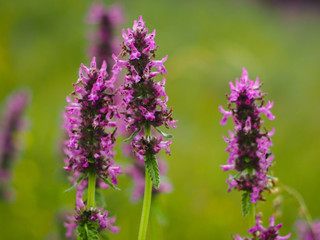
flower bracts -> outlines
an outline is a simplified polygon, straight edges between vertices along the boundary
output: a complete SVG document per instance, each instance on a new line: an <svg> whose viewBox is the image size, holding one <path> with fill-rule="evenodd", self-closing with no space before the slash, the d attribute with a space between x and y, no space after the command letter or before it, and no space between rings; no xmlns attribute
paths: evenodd
<svg viewBox="0 0 320 240"><path fill-rule="evenodd" d="M259 200L263 200L262 192L269 189L274 186L274 182L268 175L268 171L271 166L274 157L268 148L272 146L271 137L274 133L274 129L269 132L267 130L263 131L261 126L263 122L260 115L263 113L271 120L275 119L270 110L274 103L269 101L264 107L264 94L260 90L261 85L258 78L254 82L249 79L247 71L244 68L240 82L237 78L235 86L230 82L231 93L228 97L228 107L229 111L224 110L222 106L218 106L223 116L221 123L222 125L226 124L228 117L232 117L235 125L233 132L229 131L229 138L223 137L228 144L226 151L230 153L226 165L221 166L224 171L234 170L238 172L234 177L230 174L227 182L229 185L229 191L233 188L245 192L243 196L243 201L250 201L255 203Z"/></svg>
<svg viewBox="0 0 320 240"><path fill-rule="evenodd" d="M168 154L170 153L169 145L171 144L171 140L163 141L162 137L172 137L162 132L158 127L164 125L168 128L171 127L175 128L174 123L177 123L172 118L172 109L167 108L168 97L165 92L165 79L159 83L154 80L155 75L167 73L163 63L167 60L167 56L160 61L152 59L155 57L156 45L154 39L156 31L149 33L141 16L139 20L134 22L132 29L123 30L123 50L119 56L124 57L128 55L129 60L121 60L117 57L113 56L116 62L112 70L116 76L124 67L128 71L120 90L123 97L121 113L126 123L127 130L133 133L128 140L132 140L131 144L136 155L140 159L144 160L153 183L157 189L159 186L159 173L158 164L155 156L161 149L165 149Z"/></svg>

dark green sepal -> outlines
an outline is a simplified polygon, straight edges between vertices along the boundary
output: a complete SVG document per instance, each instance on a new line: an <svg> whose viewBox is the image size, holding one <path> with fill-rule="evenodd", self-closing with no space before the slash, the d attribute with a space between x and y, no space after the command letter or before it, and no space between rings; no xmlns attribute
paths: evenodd
<svg viewBox="0 0 320 240"><path fill-rule="evenodd" d="M145 157L145 165L147 169L153 185L157 190L159 188L160 180L159 168L156 157L155 156L151 154L147 154Z"/></svg>

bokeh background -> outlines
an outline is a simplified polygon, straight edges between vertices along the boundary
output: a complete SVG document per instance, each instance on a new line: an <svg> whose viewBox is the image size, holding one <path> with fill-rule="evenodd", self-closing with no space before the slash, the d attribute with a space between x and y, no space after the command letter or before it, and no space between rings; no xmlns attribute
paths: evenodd
<svg viewBox="0 0 320 240"><path fill-rule="evenodd" d="M276 119L265 124L268 129L276 128L273 151L276 157L276 164L271 170L283 183L295 188L303 195L313 218L320 217L319 175L320 171L320 106L320 9L317 4L308 6L306 0L301 4L288 1L276 6L270 3L240 0L199 0L195 1L179 0L148 1L124 0L119 2L123 4L127 19L123 27L131 27L133 20L142 14L148 27L157 29L158 58L169 55L166 67L168 72L166 89L169 96L169 104L174 108L174 117L179 120L177 129L170 131L175 136L172 146L172 156L167 158L170 165L169 176L174 186L173 193L159 196L155 201L155 207L152 212L148 239L231 239L231 234L239 233L245 235L248 228L248 220L241 215L241 195L237 192L227 193L226 174L218 166L224 164L228 156L225 151L226 145L222 138L232 126L231 120L226 127L218 125L221 118L218 105L226 106L225 93L229 93L228 82L240 77L242 67L246 67L252 80L258 76L264 84L263 91L268 92L267 99L275 102L273 110ZM6 95L17 88L26 86L33 92L32 103L26 114L30 122L30 129L24 136L24 151L15 169L13 184L16 192L16 201L10 205L0 202L0 239L10 240L21 239L59 239L56 214L63 209L72 209L75 199L75 192L63 193L69 185L63 174L63 158L58 150L61 137L61 113L66 103L64 98L73 90L72 85L76 80L80 63L90 63L86 54L88 26L83 22L91 2L82 0L54 1L28 0L0 1L0 101L4 100ZM129 200L133 183L124 175L119 180L122 191L104 190L110 212L117 217L117 225L122 226L118 235L110 235L110 239L136 239L142 203L132 204ZM282 235L294 232L293 225L298 217L298 208L294 198L283 192L283 216L276 222L283 222ZM259 205L259 209L263 211L266 224L272 213L272 196L267 194L268 201ZM117 158L122 164L126 163L119 152ZM107 6L114 2L106 1Z"/></svg>

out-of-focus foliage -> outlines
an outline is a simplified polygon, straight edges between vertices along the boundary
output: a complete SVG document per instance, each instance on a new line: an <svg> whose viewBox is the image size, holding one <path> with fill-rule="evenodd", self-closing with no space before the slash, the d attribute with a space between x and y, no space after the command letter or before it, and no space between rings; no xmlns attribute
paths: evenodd
<svg viewBox="0 0 320 240"><path fill-rule="evenodd" d="M225 93L229 92L228 82L240 76L242 67L246 67L252 80L258 75L264 84L262 90L269 93L266 98L275 102L273 112L276 117L275 121L266 121L267 129L276 128L273 151L277 163L272 169L282 182L294 187L303 195L313 217L320 216L319 174L320 170L320 93L320 27L320 13L313 10L312 14L305 10L295 14L251 1L226 0L206 1L165 0L161 1L127 0L121 1L127 14L127 28L141 14L149 27L157 30L156 40L159 45L158 57L169 55L167 63L167 92L169 96L168 104L174 106L174 119L179 119L178 128L169 132L174 134L171 155L168 159L170 164L169 175L175 188L171 194L159 196L154 202L149 231L150 239L230 239L232 232L245 235L248 224L241 214L241 196L238 192L227 193L226 175L218 165L225 163L228 154L224 150L226 146L221 136L231 127L231 120L228 126L219 126L221 115L218 110L218 105L226 105ZM76 0L61 1L14 0L0 2L0 74L1 78L0 101L16 87L27 86L33 91L33 102L27 113L32 123L31 129L24 140L26 149L16 169L13 184L17 194L16 202L9 205L0 202L0 239L55 239L54 234L59 228L55 223L55 216L63 206L72 208L75 200L75 192L63 193L69 186L62 169L63 162L58 141L62 138L61 125L61 113L65 104L65 96L72 91L72 85L77 79L78 68L81 62L88 64L90 59L86 56L86 35L88 28L84 23L85 15L90 5L90 1ZM123 175L118 183L122 191L108 190L104 191L110 213L117 217L117 225L122 226L118 235L110 235L111 239L136 239L142 204L129 203L131 182ZM285 223L280 232L284 235L291 231L297 216L297 209L293 198L284 193L283 216L276 221ZM266 219L270 218L272 196L266 196L269 202L260 204L260 209L264 210ZM119 152L116 160L122 159Z"/></svg>

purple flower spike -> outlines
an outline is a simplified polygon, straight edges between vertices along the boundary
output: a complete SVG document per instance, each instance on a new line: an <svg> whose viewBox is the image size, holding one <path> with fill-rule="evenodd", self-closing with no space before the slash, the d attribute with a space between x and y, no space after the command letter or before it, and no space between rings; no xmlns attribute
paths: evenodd
<svg viewBox="0 0 320 240"><path fill-rule="evenodd" d="M123 30L123 50L118 57L128 56L128 60L120 60L114 55L116 63L113 68L114 74L118 74L122 68L126 68L128 72L121 87L120 91L123 97L122 108L122 112L126 126L127 131L130 133L143 129L146 125L156 128L165 125L168 129L171 125L174 129L176 121L172 119L172 109L168 109L167 105L168 97L165 92L165 78L162 82L157 82L153 79L156 75L167 73L163 64L167 60L167 56L159 61L152 59L155 58L156 45L154 41L155 34L155 30L149 34L141 15L139 20L134 22L132 29ZM165 149L168 154L171 141L163 141L160 135L147 140L143 136L138 135L133 139L132 146L134 151L140 160L147 154L156 154L161 149Z"/></svg>
<svg viewBox="0 0 320 240"><path fill-rule="evenodd" d="M25 130L27 123L23 116L23 113L30 101L30 93L24 90L21 90L10 95L4 107L4 111L2 113L0 129L0 197L7 201L11 201L13 196L9 188L9 184L11 179L11 174L13 166L15 161L18 156L19 146L16 141L15 136L16 133Z"/></svg>
<svg viewBox="0 0 320 240"><path fill-rule="evenodd" d="M271 216L269 226L268 228L263 227L261 224L262 223L259 214L256 218L256 225L247 231L253 235L253 237L252 238L246 237L242 238L241 236L237 235L233 238L236 240L285 240L290 238L291 237L291 233L285 236L279 236L279 231L282 226L282 223L277 225L275 225L275 223L274 216Z"/></svg>
<svg viewBox="0 0 320 240"><path fill-rule="evenodd" d="M226 165L220 167L225 171L234 170L239 173L234 176L231 175L227 181L229 185L229 190L234 188L240 191L244 191L250 194L251 198L251 202L256 203L258 199L263 201L262 192L269 189L274 186L275 182L267 175L272 163L274 157L270 152L269 148L272 146L271 137L274 133L274 129L270 132L265 132L260 129L263 122L261 119L260 114L264 113L266 117L272 120L275 118L270 111L274 103L269 101L265 107L263 98L265 94L260 91L261 85L258 78L256 81L251 81L248 76L248 72L244 69L240 81L236 79L235 85L230 81L231 94L228 97L228 111L221 106L218 107L223 116L222 120L220 124L225 125L229 117L232 117L234 124L234 131L229 133L230 138L223 137L228 144L226 151L229 152L229 157Z"/></svg>
<svg viewBox="0 0 320 240"><path fill-rule="evenodd" d="M113 99L114 94L108 87L110 81L107 81L106 65L104 64L100 70L96 68L96 62L94 57L89 68L81 66L78 82L74 85L76 90L72 94L73 98L68 97L67 100L70 106L66 107L65 122L64 127L67 131L69 135L69 139L66 143L65 151L68 157L66 170L71 171L76 171L80 173L87 173L89 168L93 168L97 174L105 178L111 178L112 182L116 183L116 175L121 173L118 166L113 166L114 149L116 133L114 129L115 124L113 118L117 114ZM108 129L113 131L107 132ZM118 169L116 171L111 169ZM80 91L77 89L83 89Z"/></svg>
<svg viewBox="0 0 320 240"><path fill-rule="evenodd" d="M296 227L299 238L299 240L320 240L320 221L314 221L314 222L310 224L307 222L303 220L300 220L296 222Z"/></svg>
<svg viewBox="0 0 320 240"><path fill-rule="evenodd" d="M108 212L99 207L92 207L83 200L83 195L88 185L88 181L87 176L94 173L94 178L99 177L96 183L95 187L104 188L108 187L107 183L112 186L117 184L117 176L122 173L119 166L114 165L113 159L115 154L114 147L117 134L116 129L115 117L119 115L116 104L114 102L115 91L113 91L113 78L107 79L108 75L106 71L106 62L103 62L101 69L97 68L95 56L92 60L89 68L82 64L79 71L79 79L74 85L75 89L71 97L67 97L68 106L66 107L64 128L67 130L69 137L65 142L65 152L67 156L65 169L73 174L71 181L73 185L77 185L76 206L76 213L73 217L69 217L68 222L64 224L68 230L65 236L70 237L74 235L74 229L77 228L80 239L88 239L81 234L86 234L85 229L88 228L92 231L99 231L106 229L114 233L118 232L118 227L114 227L115 217L108 218Z"/></svg>
<svg viewBox="0 0 320 240"><path fill-rule="evenodd" d="M100 67L105 59L108 66L112 66L113 62L112 53L120 51L119 42L114 36L114 29L123 23L124 19L122 7L119 5L113 5L108 8L105 7L103 3L93 3L87 17L87 23L92 25L96 25L96 29L91 33L89 37L91 43L89 47L89 53L90 57L96 56L97 60L97 65ZM108 71L108 75L111 71L111 67Z"/></svg>

